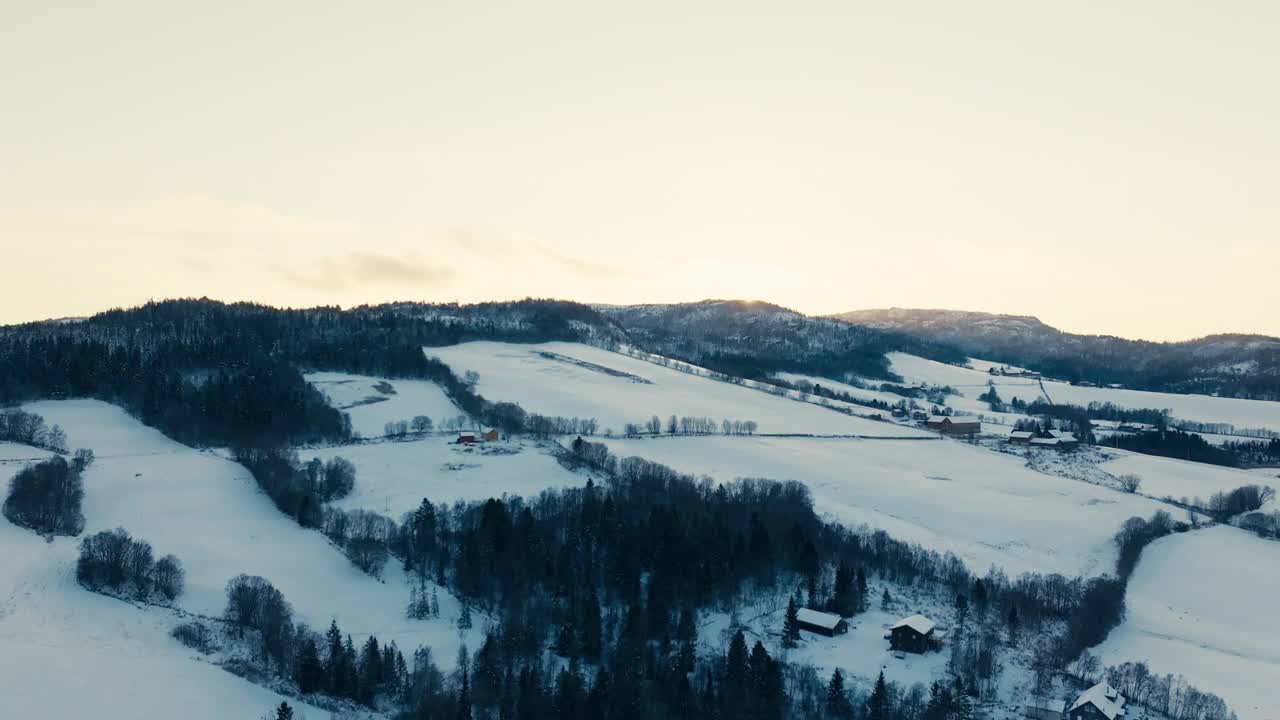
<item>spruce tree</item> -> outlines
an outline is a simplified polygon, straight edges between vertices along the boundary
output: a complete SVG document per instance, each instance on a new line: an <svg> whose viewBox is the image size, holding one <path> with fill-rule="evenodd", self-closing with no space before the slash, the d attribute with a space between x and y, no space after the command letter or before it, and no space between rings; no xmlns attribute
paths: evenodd
<svg viewBox="0 0 1280 720"><path fill-rule="evenodd" d="M457 624L458 630L469 630L472 626L472 617L470 608L468 603L463 602Z"/></svg>
<svg viewBox="0 0 1280 720"><path fill-rule="evenodd" d="M867 703L866 720L889 720L888 695L887 687L883 672L881 670Z"/></svg>
<svg viewBox="0 0 1280 720"><path fill-rule="evenodd" d="M783 643L784 647L792 648L796 646L800 639L800 629L798 617L798 610L795 596L792 596L789 600L783 627Z"/></svg>
<svg viewBox="0 0 1280 720"><path fill-rule="evenodd" d="M852 716L852 708L845 689L843 673L837 667L833 672L827 688L826 705L828 717L841 720Z"/></svg>
<svg viewBox="0 0 1280 720"><path fill-rule="evenodd" d="M274 716L275 720L293 720L294 716L293 709L289 706L287 702L282 701L280 705L277 708Z"/></svg>

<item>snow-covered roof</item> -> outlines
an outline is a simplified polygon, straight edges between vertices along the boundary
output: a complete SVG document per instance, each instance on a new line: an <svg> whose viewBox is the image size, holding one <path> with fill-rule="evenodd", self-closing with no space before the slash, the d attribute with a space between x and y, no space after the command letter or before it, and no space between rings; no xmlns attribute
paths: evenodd
<svg viewBox="0 0 1280 720"><path fill-rule="evenodd" d="M1048 433L1054 438L1059 439L1065 442L1076 442L1077 440L1073 433L1056 430L1049 430Z"/></svg>
<svg viewBox="0 0 1280 720"><path fill-rule="evenodd" d="M842 620L840 616L828 613L821 612L805 608L801 608L797 610L797 618L800 622L811 625L831 629L835 629Z"/></svg>
<svg viewBox="0 0 1280 720"><path fill-rule="evenodd" d="M1015 439L1028 439L1033 437L1034 433L1030 431L1014 431L1010 433L1009 437Z"/></svg>
<svg viewBox="0 0 1280 720"><path fill-rule="evenodd" d="M1068 712L1073 711L1082 706L1091 703L1109 720L1116 720L1120 717L1124 716L1126 699L1104 680L1090 688L1080 695L1070 707Z"/></svg>
<svg viewBox="0 0 1280 720"><path fill-rule="evenodd" d="M954 424L958 423L965 424L977 424L980 422L977 417L961 416L952 416L930 415L928 419L928 423L940 423L944 421L949 421Z"/></svg>
<svg viewBox="0 0 1280 720"><path fill-rule="evenodd" d="M1058 438L1034 438L1029 442L1036 445L1055 446L1060 444L1061 440Z"/></svg>
<svg viewBox="0 0 1280 720"><path fill-rule="evenodd" d="M900 620L891 627L891 630L901 627L909 627L923 635L929 634L936 626L935 622L920 614L917 614Z"/></svg>

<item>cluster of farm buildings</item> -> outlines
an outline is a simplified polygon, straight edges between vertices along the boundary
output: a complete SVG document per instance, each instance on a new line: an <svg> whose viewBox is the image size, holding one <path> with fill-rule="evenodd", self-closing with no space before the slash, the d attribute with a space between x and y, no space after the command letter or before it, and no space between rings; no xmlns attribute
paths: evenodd
<svg viewBox="0 0 1280 720"><path fill-rule="evenodd" d="M1126 698L1104 681L1087 689L1072 702L1066 702L1058 709L1040 713L1041 720L1110 720L1124 720L1126 712ZM896 652L922 654L941 648L947 633L928 617L917 614L902 619L891 625L885 635L889 641L890 649ZM847 621L840 616L807 608L797 610L797 621L802 631L826 637L833 637L846 633L849 628Z"/></svg>

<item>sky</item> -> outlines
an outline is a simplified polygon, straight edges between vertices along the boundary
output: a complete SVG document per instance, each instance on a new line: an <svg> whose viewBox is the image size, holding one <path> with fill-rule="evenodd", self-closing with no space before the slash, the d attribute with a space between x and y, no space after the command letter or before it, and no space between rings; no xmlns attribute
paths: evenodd
<svg viewBox="0 0 1280 720"><path fill-rule="evenodd" d="M375 2L79 2L4 0L0 16L0 323L80 315L161 298L205 296L297 307L413 300L462 302L535 296L618 303L760 298L812 314L895 306L1028 314L1070 331L1170 340L1221 332L1280 332L1280 42L1280 3L1271 2L789 1Z"/></svg>

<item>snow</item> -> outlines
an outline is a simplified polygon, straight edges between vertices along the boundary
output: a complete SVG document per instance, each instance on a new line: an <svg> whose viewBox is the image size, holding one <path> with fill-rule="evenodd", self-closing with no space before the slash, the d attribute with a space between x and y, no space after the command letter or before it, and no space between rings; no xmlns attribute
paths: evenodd
<svg viewBox="0 0 1280 720"><path fill-rule="evenodd" d="M456 417L463 414L438 385L430 381L390 379L333 372L318 372L305 375L306 380L324 393L331 404L350 415L354 431L367 438L384 436L385 423L411 419L418 415L429 416L438 427L446 417Z"/></svg>
<svg viewBox="0 0 1280 720"><path fill-rule="evenodd" d="M1113 572L1116 555L1111 538L1125 520L1135 515L1146 517L1168 506L1146 498L1028 469L1021 458L952 440L873 440L710 436L606 441L618 456L638 455L691 474L705 474L720 482L746 476L801 481L809 487L817 510L852 526L865 525L940 552L952 551L976 572L983 573L994 563L1013 575L1027 571L1093 575Z"/></svg>
<svg viewBox="0 0 1280 720"><path fill-rule="evenodd" d="M1103 681L1093 686L1080 695L1070 706L1069 711L1073 711L1090 702L1109 720L1113 720L1124 713L1124 707L1126 703L1126 699L1107 683Z"/></svg>
<svg viewBox="0 0 1280 720"><path fill-rule="evenodd" d="M583 485L587 478L563 468L548 449L531 442L501 442L457 446L450 435L446 437L433 436L416 441L374 443L301 451L301 459L342 457L352 462L357 470L354 490L350 495L331 504L337 508L373 510L397 519L418 506L423 498L431 499L432 503L482 500L507 494L534 497L547 488Z"/></svg>
<svg viewBox="0 0 1280 720"><path fill-rule="evenodd" d="M1255 473L1226 467L1122 451L1108 451L1117 458L1101 464L1099 468L1113 475L1134 474L1143 479L1138 492L1156 498L1170 497L1176 500L1199 498L1205 502L1217 492L1228 492L1244 485L1257 484L1267 484L1265 476ZM1280 482L1271 484L1280 488Z"/></svg>
<svg viewBox="0 0 1280 720"><path fill-rule="evenodd" d="M788 383L797 384L804 382L822 386L837 393L844 393L859 400L884 402L892 407L907 398L893 393L876 390L863 389L856 386L826 378L808 375L780 372L773 376ZM922 402L921 398L916 402Z"/></svg>
<svg viewBox="0 0 1280 720"><path fill-rule="evenodd" d="M833 629L838 625L842 618L837 615L821 612L806 608L797 608L797 618L799 622L819 627L824 627L829 629Z"/></svg>
<svg viewBox="0 0 1280 720"><path fill-rule="evenodd" d="M167 635L176 621L168 610L140 607L80 589L73 579L77 539L60 538L51 543L0 518L0 620L0 716L18 718L100 718L220 720L227 717L256 718L281 702L281 697L205 661ZM328 713L290 699L296 717L317 720L329 718Z"/></svg>
<svg viewBox="0 0 1280 720"><path fill-rule="evenodd" d="M664 420L670 415L712 417L718 425L721 419L757 421L760 433L892 436L924 436L922 430L855 417L815 405L664 366L638 358L582 344L557 342L527 345L483 341L426 349L427 354L440 358L459 374L470 369L479 373L478 392L488 399L518 402L528 411L548 415L598 419L601 428L620 433L627 422L643 423L655 414ZM549 358L540 353L552 353L559 357Z"/></svg>
<svg viewBox="0 0 1280 720"><path fill-rule="evenodd" d="M1182 673L1194 685L1222 696L1242 720L1270 720L1276 709L1276 688L1280 683L1280 614L1275 613L1275 598L1280 595L1280 542L1268 541L1232 527L1220 526L1162 538L1146 548L1128 587L1126 619L1097 650L1106 665L1145 659L1155 673Z"/></svg>
<svg viewBox="0 0 1280 720"><path fill-rule="evenodd" d="M1154 392L1123 389L1080 387L1061 382L1046 380L1042 385L1052 402L1086 406L1091 402L1110 402L1120 407L1166 409L1176 418L1207 423L1228 423L1240 428L1264 428L1280 432L1280 402ZM971 407L977 396L985 392L988 381L993 381L1001 398L1007 402L1017 397L1027 402L1045 398L1039 381L992 376L984 371L959 367L903 353L888 353L892 370L911 384L920 383L950 385L963 394L968 403L949 396L948 404L958 409L980 411L984 403L977 403L979 407ZM976 366L987 367L984 361L970 359Z"/></svg>
<svg viewBox="0 0 1280 720"><path fill-rule="evenodd" d="M414 622L403 617L409 597L408 585L398 562L387 562L382 582L363 574L319 532L304 529L278 511L242 466L209 452L189 448L138 422L118 407L93 400L39 402L26 406L65 428L77 445L94 449L97 458L84 474L86 534L119 527L150 543L157 556L174 553L186 569L186 590L177 603L183 610L204 615L220 615L225 607L225 583L240 573L263 576L279 589L294 607L297 618L322 631L334 619L358 641L373 633L383 643L394 640L406 655L422 644L431 645L443 664L451 663L460 639L448 620L460 611L456 600L446 592L440 592L441 619ZM477 646L478 630L473 630L468 644Z"/></svg>
<svg viewBox="0 0 1280 720"><path fill-rule="evenodd" d="M25 464L37 462L47 459L54 454L50 451L10 442L0 442L0 473L5 473L11 470L15 472Z"/></svg>
<svg viewBox="0 0 1280 720"><path fill-rule="evenodd" d="M927 635L936 627L936 623L922 615L916 614L898 621L889 628L894 629L901 627L909 627L922 635Z"/></svg>

